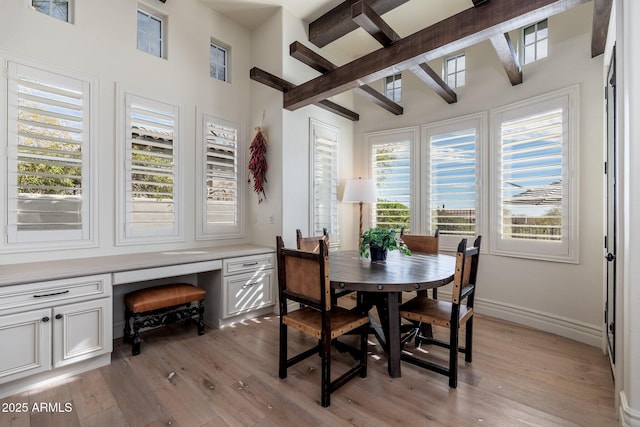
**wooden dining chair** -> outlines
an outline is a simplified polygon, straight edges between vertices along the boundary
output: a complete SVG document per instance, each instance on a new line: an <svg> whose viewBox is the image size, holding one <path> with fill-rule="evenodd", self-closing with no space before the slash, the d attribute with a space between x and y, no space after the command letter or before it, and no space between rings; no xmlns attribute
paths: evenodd
<svg viewBox="0 0 640 427"><path fill-rule="evenodd" d="M323 239L318 240L318 252L286 249L281 236L277 236L276 241L278 269L280 321L279 374L280 379L287 378L287 368L314 355L321 355L321 406L329 407L331 394L354 377L359 376L365 379L367 372L367 339L369 327L368 315L333 305L330 295L329 264L328 250ZM359 358L358 363L336 379L331 382L331 353L332 341L349 332L358 333L360 338ZM288 354L287 335L289 326L317 339L319 344L289 358ZM289 312L287 305L288 299L305 305L299 309Z"/></svg>
<svg viewBox="0 0 640 427"><path fill-rule="evenodd" d="M296 239L297 249L309 251L313 252L317 252L319 248L318 240L323 240L328 251L329 245L329 236L327 228L323 228L323 232L322 236L317 236L303 237L302 233L300 229L296 229ZM332 289L332 293L333 303L336 304L339 298L353 292L345 290Z"/></svg>
<svg viewBox="0 0 640 427"><path fill-rule="evenodd" d="M473 247L466 248L467 240L463 238L458 246L456 256L456 263L453 286L452 301L435 300L423 295L419 295L400 306L400 316L411 321L428 323L432 325L449 328L449 342L419 335L416 339L419 345L425 343L434 344L449 349L449 362L447 367L417 356L417 352L412 353L406 350L400 355L402 360L439 373L449 377L449 387L457 388L458 352L465 353L465 362L472 363L473 317L473 308L480 251L481 237L477 236ZM465 347L459 347L459 331L461 326L465 326ZM462 303L466 298L466 304Z"/></svg>
<svg viewBox="0 0 640 427"><path fill-rule="evenodd" d="M327 228L323 228L323 232L322 236L317 236L303 237L302 233L300 229L296 229L296 239L297 249L307 251L316 252L319 250L319 246L318 242L320 239L324 240L326 246L328 250L329 246L329 236Z"/></svg>
<svg viewBox="0 0 640 427"><path fill-rule="evenodd" d="M439 230L436 228L434 235L426 235L404 234L405 227L401 227L400 237L401 241L408 247L411 252L431 254L437 254L439 251ZM437 291L434 287L432 290L433 299L437 298ZM425 294L428 291L420 291Z"/></svg>

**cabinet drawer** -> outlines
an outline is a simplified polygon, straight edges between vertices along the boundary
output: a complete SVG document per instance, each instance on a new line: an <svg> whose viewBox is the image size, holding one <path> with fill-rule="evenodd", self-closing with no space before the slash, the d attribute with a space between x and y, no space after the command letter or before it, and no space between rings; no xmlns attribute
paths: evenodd
<svg viewBox="0 0 640 427"><path fill-rule="evenodd" d="M223 274L226 275L257 271L274 268L275 261L275 257L274 253L264 253L266 254L253 255L249 256L225 259L223 261Z"/></svg>
<svg viewBox="0 0 640 427"><path fill-rule="evenodd" d="M28 308L35 308L43 306L49 306L53 303L66 302L70 300L77 301L87 299L110 296L112 289L110 275L89 276L28 284L0 287L0 313L18 312Z"/></svg>
<svg viewBox="0 0 640 427"><path fill-rule="evenodd" d="M226 318L262 307L272 305L274 301L272 284L274 275L274 269L269 269L263 271L232 276L224 279L223 286L223 299L225 306L223 310L223 317Z"/></svg>

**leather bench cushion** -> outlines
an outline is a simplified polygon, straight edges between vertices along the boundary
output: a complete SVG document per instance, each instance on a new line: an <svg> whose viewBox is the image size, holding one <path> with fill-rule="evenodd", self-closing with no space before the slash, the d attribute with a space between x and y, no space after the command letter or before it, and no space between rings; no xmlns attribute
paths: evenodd
<svg viewBox="0 0 640 427"><path fill-rule="evenodd" d="M139 313L183 304L204 299L206 292L202 289L190 284L179 283L181 284L172 284L152 287L138 290L125 295L125 305L133 312Z"/></svg>

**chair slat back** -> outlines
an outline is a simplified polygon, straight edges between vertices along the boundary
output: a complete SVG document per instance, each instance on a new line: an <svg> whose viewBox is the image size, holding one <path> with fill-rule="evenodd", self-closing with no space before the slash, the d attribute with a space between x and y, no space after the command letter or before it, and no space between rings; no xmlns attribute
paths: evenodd
<svg viewBox="0 0 640 427"><path fill-rule="evenodd" d="M454 278L454 282L452 296L452 302L460 305L462 292L469 286L474 287L471 293L470 299L472 307L473 301L473 294L475 291L476 282L480 251L481 238L479 235L474 242L474 246L466 248L467 239L463 239L458 246L456 254L456 266Z"/></svg>
<svg viewBox="0 0 640 427"><path fill-rule="evenodd" d="M302 250L313 252L318 252L319 248L318 240L323 240L327 249L329 246L329 238L327 229L323 227L323 235L319 236L303 237L300 229L296 229L296 237L297 249Z"/></svg>
<svg viewBox="0 0 640 427"><path fill-rule="evenodd" d="M328 252L323 239L317 240L318 252L285 248L282 239L279 235L277 239L279 286L281 300L288 299L313 307L320 310L329 311L331 307Z"/></svg>
<svg viewBox="0 0 640 427"><path fill-rule="evenodd" d="M433 236L427 235L420 235L404 234L404 228L402 228L400 237L403 242L412 252L431 254L437 254L439 251L439 232L437 229Z"/></svg>

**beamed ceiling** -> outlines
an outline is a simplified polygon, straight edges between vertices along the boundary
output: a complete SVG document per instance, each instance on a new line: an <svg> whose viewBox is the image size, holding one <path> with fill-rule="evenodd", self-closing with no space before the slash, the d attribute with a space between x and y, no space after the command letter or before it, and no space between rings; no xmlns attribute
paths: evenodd
<svg viewBox="0 0 640 427"><path fill-rule="evenodd" d="M508 33L588 2L593 1L592 57L603 54L613 0L343 0L264 0L246 1L200 0L250 28L260 23L250 21L258 15L274 13L273 7L284 7L308 23L308 40L291 40L290 55L319 72L320 76L299 85L295 85L257 67L250 69L250 78L283 92L283 108L293 110L313 104L353 120L359 120L358 114L332 102L328 98L349 90L354 90L390 113L400 115L404 109L368 85L373 82L393 73L406 70L413 73L447 103L457 103L457 95L427 63L486 40L490 41L512 85L523 83L524 76ZM334 64L319 53L329 44L335 44L342 50L355 56L352 62L341 65Z"/></svg>

